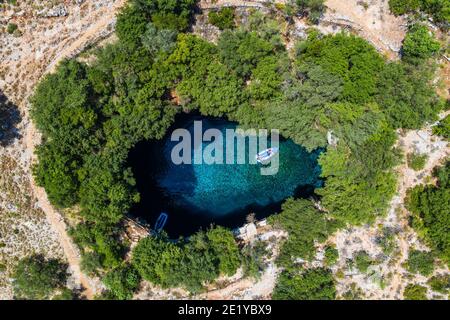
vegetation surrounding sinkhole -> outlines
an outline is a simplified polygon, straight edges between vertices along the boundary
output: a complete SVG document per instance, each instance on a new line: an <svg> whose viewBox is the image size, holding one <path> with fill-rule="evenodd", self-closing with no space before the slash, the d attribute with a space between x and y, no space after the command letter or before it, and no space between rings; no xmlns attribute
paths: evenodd
<svg viewBox="0 0 450 320"><path fill-rule="evenodd" d="M223 31L215 44L188 32L194 14L195 0L168 1L132 0L118 15L116 29L118 41L98 49L92 62L84 63L74 59L62 62L55 72L45 77L38 86L31 100L33 120L43 136L43 142L37 149L38 161L33 169L37 183L45 188L51 203L60 208L77 207L77 222L69 231L82 251L84 267L103 277L108 289L107 298L130 298L140 277L165 287L182 286L197 293L221 274L231 275L241 264L256 277L263 267L264 250L257 248L239 248L231 232L221 227L208 228L176 243L171 242L164 236L142 239L131 254L131 262L123 260L129 246L120 240L123 219L140 199L132 169L127 164L128 153L139 141L163 138L178 113L196 111L205 116L221 117L245 127L279 129L283 137L310 150L325 149L318 159L325 184L315 192L321 201L321 210L309 200L291 198L285 201L280 213L269 218L271 223L287 231L290 236L283 242L277 264L284 269L274 294L277 298L335 298L335 288L329 269L305 270L297 268L299 259L311 260L315 253L315 243L323 241L338 228L346 225L371 223L385 212L397 185L393 169L400 160L395 145L397 128L419 128L426 122L434 121L444 104L435 92L433 81L435 66L432 60L439 50L430 33L425 39L421 27L411 27L405 41L406 49L400 61L388 62L365 40L343 32L335 35L324 35L313 29L309 30L307 39L296 42L294 50L288 52L275 19L254 11L245 23ZM439 220L439 212L449 213L439 200L448 189L442 180L438 186L421 187L411 193L411 209L415 214L413 223L416 228L424 230L423 236L443 259L448 259L448 245L441 232L449 222ZM295 10L306 10L313 19L309 1L296 4ZM304 292L312 281L315 290ZM328 144L329 134L334 137L335 143Z"/></svg>

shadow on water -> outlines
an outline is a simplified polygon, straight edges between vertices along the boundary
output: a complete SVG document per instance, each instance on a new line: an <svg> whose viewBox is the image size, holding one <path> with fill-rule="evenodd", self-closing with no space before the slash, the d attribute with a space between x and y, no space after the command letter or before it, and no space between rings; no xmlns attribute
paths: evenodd
<svg viewBox="0 0 450 320"><path fill-rule="evenodd" d="M314 195L314 189L321 186L320 169L317 163L317 158L320 151L308 153L303 148L285 140L280 142L281 151L286 150L287 163L281 165L279 176L263 177L254 173L255 169L242 165L239 169L224 167L227 165L175 165L170 161L169 150L176 142L170 142L170 135L175 128L192 129L193 120L204 120L204 130L209 127L228 128L234 124L224 120L191 115L181 114L164 139L160 141L141 141L130 151L128 161L136 179L136 185L141 197L140 202L134 206L130 212L131 216L144 220L152 226L161 212L168 212L169 218L164 230L173 238L190 235L201 228L205 229L214 224L232 228L243 226L249 213L254 213L257 220L279 211L284 200L290 196L307 198ZM292 164L294 168L285 168ZM268 187L260 191L268 183Z"/></svg>
<svg viewBox="0 0 450 320"><path fill-rule="evenodd" d="M8 99L0 90L0 146L4 147L10 145L17 137L17 139L21 137L20 133L17 126L22 119L18 107L8 100Z"/></svg>

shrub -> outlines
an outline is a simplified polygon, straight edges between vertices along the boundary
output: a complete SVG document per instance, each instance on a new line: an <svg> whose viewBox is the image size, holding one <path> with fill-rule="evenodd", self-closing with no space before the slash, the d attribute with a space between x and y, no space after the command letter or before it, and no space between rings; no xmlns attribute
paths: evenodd
<svg viewBox="0 0 450 320"><path fill-rule="evenodd" d="M434 268L434 259L431 253L423 251L415 250L409 251L408 262L408 270L414 273L419 273L425 276L429 275L433 272Z"/></svg>
<svg viewBox="0 0 450 320"><path fill-rule="evenodd" d="M32 256L21 259L15 268L13 275L13 287L15 296L20 299L47 299L54 293L56 289L64 287L68 275L67 275L66 270L67 266L55 259L45 259L45 257L41 255L32 255Z"/></svg>
<svg viewBox="0 0 450 320"><path fill-rule="evenodd" d="M224 7L217 11L210 11L208 14L208 19L211 24L217 27L221 30L229 29L233 29L235 27L234 16L235 15L234 8L228 7Z"/></svg>
<svg viewBox="0 0 450 320"><path fill-rule="evenodd" d="M427 283L429 284L432 290L443 294L447 294L450 288L450 275L446 274L441 274L443 275L437 275L430 278Z"/></svg>
<svg viewBox="0 0 450 320"><path fill-rule="evenodd" d="M407 155L407 159L408 165L409 167L416 171L419 171L423 169L425 165L428 158L429 157L425 154L423 154L411 153Z"/></svg>
<svg viewBox="0 0 450 320"><path fill-rule="evenodd" d="M440 47L439 43L434 38L434 34L430 33L427 27L419 24L415 24L410 27L407 34L404 39L402 48L404 57L412 61L427 59L429 58L439 51Z"/></svg>
<svg viewBox="0 0 450 320"><path fill-rule="evenodd" d="M333 265L338 261L339 257L339 253L337 249L333 247L329 246L328 245L325 249L324 256L325 254L325 259L324 261L327 266L329 266Z"/></svg>
<svg viewBox="0 0 450 320"><path fill-rule="evenodd" d="M438 135L443 137L447 140L449 140L450 138L450 116L446 116L443 120L440 121L437 125L433 127L433 133L434 135Z"/></svg>
<svg viewBox="0 0 450 320"><path fill-rule="evenodd" d="M11 34L15 33L18 29L18 25L14 23L9 23L7 26L7 31L10 35Z"/></svg>
<svg viewBox="0 0 450 320"><path fill-rule="evenodd" d="M335 299L336 293L335 285L332 273L327 269L320 268L318 269L312 269L304 271L302 274L297 275L288 273L287 271L283 271L277 280L277 283L274 290L272 298L275 300L331 300Z"/></svg>
<svg viewBox="0 0 450 320"><path fill-rule="evenodd" d="M372 264L373 262L368 253L364 251L361 251L357 253L355 257L355 262L356 266L362 273L366 273L368 269Z"/></svg>
<svg viewBox="0 0 450 320"><path fill-rule="evenodd" d="M405 289L403 295L405 300L427 300L427 295L426 297L427 289L427 288L420 285L414 284L409 284Z"/></svg>
<svg viewBox="0 0 450 320"><path fill-rule="evenodd" d="M103 282L111 293L113 297L120 300L124 300L131 299L135 290L138 288L141 279L139 274L135 268L131 266L121 266L111 271L103 278Z"/></svg>

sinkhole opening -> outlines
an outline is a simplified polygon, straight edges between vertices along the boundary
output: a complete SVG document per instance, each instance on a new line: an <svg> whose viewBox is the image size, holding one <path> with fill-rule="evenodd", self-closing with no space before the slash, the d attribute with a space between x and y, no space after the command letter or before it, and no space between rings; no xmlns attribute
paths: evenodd
<svg viewBox="0 0 450 320"><path fill-rule="evenodd" d="M227 129L236 129L238 124L224 119L188 114L182 114L177 117L175 122L162 140L149 140L139 142L129 153L128 164L132 168L141 201L131 209L131 216L141 219L153 227L161 212L167 213L169 217L164 229L171 238L190 235L202 228L206 230L211 224L234 228L242 226L249 214L253 213L258 220L280 210L282 202L289 197L310 197L316 188L321 187L323 182L320 178L320 167L317 160L322 150L308 151L291 140L280 137L279 146L279 165L277 173L273 175L261 175L261 164L250 163L248 157L244 164L224 164L194 164L175 164L172 160L172 149L181 141L171 141L172 131L184 127L194 138L194 121L201 121L202 133L209 129L219 129L225 139ZM201 147L203 151L211 142L206 140L196 147L192 140L190 153L193 160L196 148ZM249 149L249 137L245 141L247 154ZM235 158L239 153L235 152Z"/></svg>

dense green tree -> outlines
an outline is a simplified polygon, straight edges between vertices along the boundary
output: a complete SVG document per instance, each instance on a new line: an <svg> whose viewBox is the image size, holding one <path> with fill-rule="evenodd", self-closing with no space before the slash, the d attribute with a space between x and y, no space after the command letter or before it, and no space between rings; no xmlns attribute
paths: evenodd
<svg viewBox="0 0 450 320"><path fill-rule="evenodd" d="M252 71L261 59L272 54L273 46L271 43L259 37L257 33L252 31L250 32L240 30L236 31L226 31L221 34L218 43L218 48L220 57L223 63L236 72L240 76L245 77L249 77Z"/></svg>
<svg viewBox="0 0 450 320"><path fill-rule="evenodd" d="M335 300L336 292L333 276L330 270L318 268L320 269L313 269L307 270L300 274L290 274L285 271L281 273L278 279L273 293L272 298L276 300Z"/></svg>
<svg viewBox="0 0 450 320"><path fill-rule="evenodd" d="M301 43L297 46L298 64L319 65L323 70L341 78L343 81L342 99L356 103L364 103L373 100L372 97L376 91L377 77L383 66L383 60L373 47L364 40L355 36L349 35L344 33L340 33L334 36L329 35L321 37L314 33L312 33L305 42Z"/></svg>
<svg viewBox="0 0 450 320"><path fill-rule="evenodd" d="M269 222L286 230L289 234L288 240L283 244L279 258L279 263L284 266L288 267L292 265L292 261L299 257L310 261L315 256L315 241L321 242L325 240L329 234L333 232L335 226L332 221L329 221L325 213L318 210L310 200L300 199L296 200L291 198L282 204L282 212L269 218Z"/></svg>
<svg viewBox="0 0 450 320"><path fill-rule="evenodd" d="M418 24L413 24L415 25L410 26L408 31L403 42L402 53L403 51L404 58L409 59L409 61L416 61L419 59L418 63L420 63L421 59L427 59L439 51L440 47L439 43L434 39L434 35L429 33L430 32L426 26Z"/></svg>
<svg viewBox="0 0 450 320"><path fill-rule="evenodd" d="M161 237L149 237L141 240L133 251L132 260L132 264L138 271L143 278L151 282L167 287L182 286L192 292L198 292L202 290L205 283L212 281L222 273L228 275L233 275L237 270L241 263L241 259L236 242L231 232L221 227L209 229L208 231L200 231L190 237L188 241L175 243L171 242L163 236Z"/></svg>
<svg viewBox="0 0 450 320"><path fill-rule="evenodd" d="M219 261L219 272L230 276L234 274L237 270L240 265L240 253L233 235L230 231L222 227L217 227L211 229L207 231L206 235L209 242L209 246L212 251Z"/></svg>
<svg viewBox="0 0 450 320"><path fill-rule="evenodd" d="M12 278L14 279L13 286L16 298L23 299L47 299L52 296L56 289L64 288L67 277L66 266L57 259L47 259L41 255L32 255L32 256L21 259L15 268Z"/></svg>
<svg viewBox="0 0 450 320"><path fill-rule="evenodd" d="M339 258L339 254L338 250L334 247L330 246L326 246L324 252L324 261L325 265L330 266L334 265L338 260Z"/></svg>
<svg viewBox="0 0 450 320"><path fill-rule="evenodd" d="M389 63L384 68L379 77L378 84L377 102L386 115L389 122L396 128L418 128L423 125L425 121L433 121L436 117L438 111L443 107L437 95L434 88L430 83L433 76L433 69L425 65L417 66L412 66L401 63Z"/></svg>
<svg viewBox="0 0 450 320"><path fill-rule="evenodd" d="M432 16L434 22L444 30L446 30L449 28L450 20L450 3L446 0L389 0L389 5L391 12L396 15L400 15L420 12L424 12Z"/></svg>
<svg viewBox="0 0 450 320"><path fill-rule="evenodd" d="M437 186L429 185L420 185L408 190L406 202L407 207L412 213L412 226L425 241L429 244L433 251L448 264L450 263L450 238L448 233L448 229L450 225L450 170L450 164L448 161L446 165L434 171L434 175L438 178L438 182Z"/></svg>
<svg viewBox="0 0 450 320"><path fill-rule="evenodd" d="M152 23L148 23L146 27L146 31L142 36L142 43L144 47L148 50L153 57L157 56L158 52L162 52L166 53L171 51L175 48L176 42L176 38L177 34L176 31L166 29L158 30Z"/></svg>
<svg viewBox="0 0 450 320"><path fill-rule="evenodd" d="M242 250L242 264L244 275L249 277L258 279L263 271L264 271L267 265L266 259L269 253L267 249L267 244L262 241L256 241L246 245Z"/></svg>
<svg viewBox="0 0 450 320"><path fill-rule="evenodd" d="M120 300L126 300L131 299L134 291L138 288L140 281L140 276L138 272L131 266L120 266L106 274L103 281L108 289L112 294L116 298Z"/></svg>

